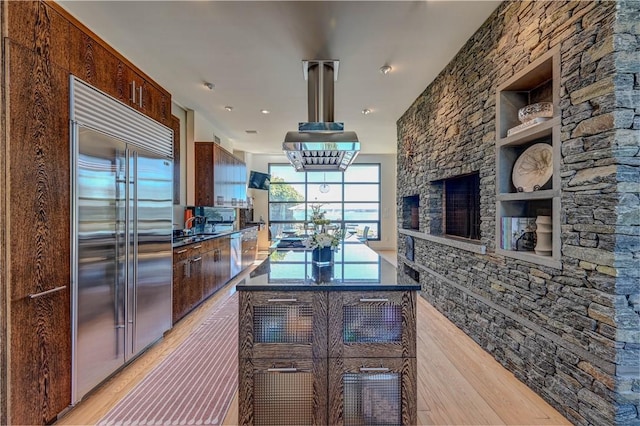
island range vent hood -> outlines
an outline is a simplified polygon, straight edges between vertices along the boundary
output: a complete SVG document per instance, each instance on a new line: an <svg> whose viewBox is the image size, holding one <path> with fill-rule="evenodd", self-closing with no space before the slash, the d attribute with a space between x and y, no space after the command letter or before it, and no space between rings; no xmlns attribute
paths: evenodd
<svg viewBox="0 0 640 426"><path fill-rule="evenodd" d="M291 131L286 134L282 149L290 162L297 171L344 171L355 159L360 149L360 145L356 132L344 132L344 123L334 121L334 83L337 79L339 60L310 60L303 62L303 71L305 79L308 83L308 122L299 122L298 131Z"/></svg>

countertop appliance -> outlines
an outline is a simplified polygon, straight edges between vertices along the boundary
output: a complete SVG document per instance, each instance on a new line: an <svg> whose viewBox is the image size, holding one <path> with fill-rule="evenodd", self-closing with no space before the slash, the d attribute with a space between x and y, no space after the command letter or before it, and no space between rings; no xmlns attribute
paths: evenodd
<svg viewBox="0 0 640 426"><path fill-rule="evenodd" d="M73 358L72 381L72 403L76 403L89 391L161 337L172 325L172 181L173 177L172 152L172 131L74 77L71 77L72 199L72 340Z"/></svg>

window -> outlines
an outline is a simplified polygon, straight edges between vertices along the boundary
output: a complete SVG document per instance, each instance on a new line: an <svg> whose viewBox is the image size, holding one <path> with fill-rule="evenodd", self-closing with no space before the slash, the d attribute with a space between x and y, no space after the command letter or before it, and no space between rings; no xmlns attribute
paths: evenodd
<svg viewBox="0 0 640 426"><path fill-rule="evenodd" d="M480 240L480 197L479 174L474 172L473 174L444 180L445 227L445 234L455 236L477 240Z"/></svg>
<svg viewBox="0 0 640 426"><path fill-rule="evenodd" d="M369 227L368 240L380 240L380 164L353 164L344 172L297 172L288 164L270 164L271 185L269 191L269 221L273 238L298 233L304 233L306 224L311 214L311 205L322 204L322 210L326 212L326 217L349 233L362 236L365 226Z"/></svg>

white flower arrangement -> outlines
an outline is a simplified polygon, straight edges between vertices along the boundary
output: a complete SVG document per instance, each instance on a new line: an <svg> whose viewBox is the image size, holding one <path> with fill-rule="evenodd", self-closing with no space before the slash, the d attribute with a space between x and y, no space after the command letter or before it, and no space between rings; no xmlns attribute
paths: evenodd
<svg viewBox="0 0 640 426"><path fill-rule="evenodd" d="M330 220L325 218L326 212L320 211L321 205L311 205L312 212L311 221L314 225L316 229L304 242L305 247L310 249L332 247L337 247L344 238L344 231L340 229L336 230L328 230L326 226L330 224Z"/></svg>

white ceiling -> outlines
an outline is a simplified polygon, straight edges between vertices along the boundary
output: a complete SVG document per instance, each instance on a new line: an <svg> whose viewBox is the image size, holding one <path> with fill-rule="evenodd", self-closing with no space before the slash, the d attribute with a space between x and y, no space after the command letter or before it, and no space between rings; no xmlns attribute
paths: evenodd
<svg viewBox="0 0 640 426"><path fill-rule="evenodd" d="M396 153L396 121L445 66L498 5L499 1L149 1L75 1L59 1L62 6L171 93L174 100L182 107L198 111L215 126L220 137L231 141L235 149L256 153L282 153L281 144L287 131L296 130L298 122L307 121L307 88L302 71L302 59L336 59L340 61L335 91L335 120L345 122L345 130L357 132L364 153ZM378 69L386 63L394 70L384 77ZM368 116L360 113L365 107L373 111ZM216 84L213 90L206 89L205 82ZM225 105L234 106L231 113L224 109ZM270 110L270 115L261 114L260 109ZM258 134L247 134L245 130L257 130Z"/></svg>

